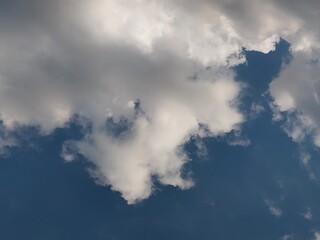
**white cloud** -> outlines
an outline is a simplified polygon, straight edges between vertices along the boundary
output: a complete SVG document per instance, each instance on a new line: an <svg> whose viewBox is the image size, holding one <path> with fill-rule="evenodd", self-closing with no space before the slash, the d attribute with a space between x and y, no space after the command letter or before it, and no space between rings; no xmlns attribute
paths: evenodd
<svg viewBox="0 0 320 240"><path fill-rule="evenodd" d="M281 240L288 240L293 238L293 235L291 234L284 234L286 235L282 236Z"/></svg>
<svg viewBox="0 0 320 240"><path fill-rule="evenodd" d="M307 220L311 220L313 216L312 215L311 209L309 208L308 207L304 213L303 212L303 217Z"/></svg>
<svg viewBox="0 0 320 240"><path fill-rule="evenodd" d="M269 200L265 200L265 202L270 212L273 216L277 217L277 218L282 216L282 214L283 214L281 209L276 206L273 202Z"/></svg>
<svg viewBox="0 0 320 240"><path fill-rule="evenodd" d="M91 173L102 185L109 185L131 203L147 198L153 191L153 177L157 178L161 183L186 188L192 186L192 180L184 177L183 168L188 159L179 148L192 134L199 134L199 123L207 125L213 137L237 129L245 118L237 109L236 100L241 89L229 68L244 61L241 51L243 47L266 52L274 49L274 43L282 36L292 41L294 51L303 51L301 60L297 60L298 65L316 44L317 35L312 31L316 21L307 12L318 2L309 1L310 9L301 12L298 3L283 6L276 1L180 1L112 0L74 1L30 1L22 1L20 8L13 3L0 11L0 117L7 129L13 130L20 125L37 125L46 135L58 127L62 127L75 114L91 122L92 128L83 140L74 143L73 148L90 160L96 167ZM119 138L106 134L105 128L107 117L111 117L115 122L124 117L132 124L131 129ZM291 87L286 98L278 91L279 98L275 97L276 103L281 110L302 106L295 93L295 87ZM69 161L75 158L67 148L62 150L62 157ZM315 126L316 117L310 109L304 116ZM137 114L132 103L139 98L143 113ZM32 9L32 17L19 9ZM315 100L318 94L311 92ZM303 135L298 132L293 137ZM315 143L320 138L315 135Z"/></svg>
<svg viewBox="0 0 320 240"><path fill-rule="evenodd" d="M308 153L304 151L303 151L301 152L300 153L300 160L304 166L308 166L311 158L311 155Z"/></svg>
<svg viewBox="0 0 320 240"><path fill-rule="evenodd" d="M280 217L282 214L282 210L273 206L270 206L269 209L271 214L275 216L276 217Z"/></svg>
<svg viewBox="0 0 320 240"><path fill-rule="evenodd" d="M305 136L310 135L313 137L315 145L320 146L319 137L319 122L320 118L318 109L319 105L318 95L320 83L318 76L320 72L319 63L315 59L318 55L317 51L312 51L312 53L308 52L294 52L293 59L289 65L285 66L279 78L270 84L270 91L275 100L276 104L282 112L289 112L293 113L288 119L285 129L289 136L295 141L299 142L303 140Z"/></svg>
<svg viewBox="0 0 320 240"><path fill-rule="evenodd" d="M300 142L304 140L307 136L312 138L315 145L320 147L319 110L318 112L319 102L319 91L320 82L319 75L320 71L319 62L320 46L319 42L320 32L317 23L320 19L319 15L320 5L318 1L308 1L304 4L300 3L294 3L288 8L292 12L294 12L296 17L299 18L303 28L299 29L295 34L287 38L292 44L291 48L292 60L289 64L284 65L281 73L279 77L270 84L270 93L274 98L274 102L277 106L280 113L289 112L289 116L286 124L284 127L289 136L295 141Z"/></svg>
<svg viewBox="0 0 320 240"><path fill-rule="evenodd" d="M73 143L72 148L89 159L97 167L90 172L100 184L109 185L131 203L147 198L152 193L154 176L163 184L176 186L184 189L193 185L192 180L184 176L183 165L189 160L179 148L193 134L198 134L200 123L207 125L212 135L219 135L230 131L243 121L243 117L238 111L234 102L240 92L241 86L233 80L233 74L228 68L227 57L241 48L238 46L225 44L221 39L215 42L212 31L202 22L178 9L175 18L184 17L173 22L171 10L157 2L135 1L133 6L123 1L85 1L74 6L81 12L72 12L69 5L74 1L67 1L58 12L57 6L33 3L31 7L40 8L39 18L36 24L32 19L25 19L24 24L30 28L19 29L11 22L8 27L13 31L7 33L0 43L2 50L0 56L1 67L0 98L1 118L7 129L13 130L20 125L37 125L46 135L58 127L62 127L75 114L90 121L93 127L82 141ZM117 121L121 118L125 118L132 123L132 129L120 139L106 133L105 129L107 116ZM61 156L68 161L74 160L75 156L68 143L62 150ZM143 113L137 115L133 102L139 99ZM190 22L191 30L198 30L199 38L193 35L181 19ZM206 51L202 46L208 50L219 49L220 54L204 54ZM197 71L203 71L195 81L189 78ZM114 10L119 12L115 15L106 16L105 12L109 12ZM102 11L97 15L91 15L90 11ZM46 12L56 8L55 14ZM108 25L112 19L114 30ZM226 31L215 23L219 31ZM170 28L175 28L176 33L171 33ZM182 34L191 34L188 39ZM102 34L98 36L91 31ZM209 63L214 66L206 68ZM83 14L89 14L85 19Z"/></svg>

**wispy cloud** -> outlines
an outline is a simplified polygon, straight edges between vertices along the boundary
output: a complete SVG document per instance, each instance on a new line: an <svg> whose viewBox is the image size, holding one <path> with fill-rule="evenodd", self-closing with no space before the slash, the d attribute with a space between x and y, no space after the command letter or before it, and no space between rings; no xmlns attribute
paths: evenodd
<svg viewBox="0 0 320 240"><path fill-rule="evenodd" d="M267 199L266 201L265 199L265 202L271 214L276 217L281 217L283 213L281 209L278 207L271 201Z"/></svg>
<svg viewBox="0 0 320 240"><path fill-rule="evenodd" d="M308 220L312 220L312 216L313 218L312 213L310 208L307 208L305 212L302 214L305 219Z"/></svg>

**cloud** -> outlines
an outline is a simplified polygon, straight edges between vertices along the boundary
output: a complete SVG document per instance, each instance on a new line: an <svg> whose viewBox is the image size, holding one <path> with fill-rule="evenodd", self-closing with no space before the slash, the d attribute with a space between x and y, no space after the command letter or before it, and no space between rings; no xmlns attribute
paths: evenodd
<svg viewBox="0 0 320 240"><path fill-rule="evenodd" d="M218 48L222 43L221 39L206 41L213 38L210 29L200 22L199 29L194 18L186 19L199 33L204 42L199 42L193 34L187 39L183 34L191 34L181 22L172 22L170 10L155 2L136 1L134 6L123 1L87 1L75 4L72 0L53 4L30 2L30 8L37 12L36 20L22 16L2 27L1 31L6 33L0 44L2 50L0 57L1 66L0 97L1 118L5 127L11 131L20 126L38 126L44 134L48 134L58 127L62 127L75 115L90 122L92 127L83 140L64 147L61 154L69 162L75 158L74 150L88 158L95 166L91 171L92 176L101 184L110 186L121 194L130 203L145 199L152 193L154 176L161 184L177 186L183 189L191 187L193 183L183 171L183 165L189 160L180 147L192 135L198 133L200 123L206 125L213 136L228 132L235 128L244 120L235 102L242 86L233 80L234 74L229 68L231 64L227 57L241 48L237 45ZM131 128L124 132L121 137L108 133L107 128L108 119L112 119L116 126L123 118L130 124ZM222 53L202 55L192 49L206 51L202 46L213 51L212 45ZM189 77L200 71L198 78L194 80ZM119 12L114 15L103 14L114 10ZM72 2L79 11L73 12L71 6ZM138 114L135 104L138 100L140 105ZM173 33L170 28L176 28L181 32ZM178 11L179 16L188 17L183 12ZM150 12L148 16L141 17L144 12ZM101 15L91 14L102 10ZM108 24L112 19L113 30ZM218 25L219 31L226 30ZM212 64L212 68L207 68L207 64Z"/></svg>
<svg viewBox="0 0 320 240"><path fill-rule="evenodd" d="M270 212L273 216L277 217L277 218L282 216L282 214L283 214L281 209L276 206L275 206L273 202L269 200L265 200L265 202Z"/></svg>
<svg viewBox="0 0 320 240"><path fill-rule="evenodd" d="M291 234L284 234L286 235L282 236L281 240L288 240L293 238L293 235Z"/></svg>
<svg viewBox="0 0 320 240"><path fill-rule="evenodd" d="M285 66L279 78L272 82L270 86L270 91L275 100L275 102L281 112L288 112L289 114L284 129L293 140L297 142L300 142L304 140L306 136L311 136L315 145L320 147L319 134L319 122L320 118L317 110L319 106L318 94L320 89L320 84L318 76L320 72L319 63L316 57L319 54L312 50L311 52L299 52L293 53L293 59L289 64Z"/></svg>
<svg viewBox="0 0 320 240"><path fill-rule="evenodd" d="M146 198L152 193L154 177L162 184L175 186L185 189L193 184L184 171L183 166L189 160L180 147L193 135L201 135L199 124L206 125L212 137L238 129L245 118L237 108L237 101L242 85L234 80L234 74L230 68L245 61L241 53L243 48L267 52L274 49L274 44L282 36L292 42L294 51L301 52L296 59L298 66L316 44L317 35L313 32L316 21L308 13L318 5L317 1L310 1L304 9L297 2L286 6L276 1L196 1L152 1L140 0L126 1L122 0L64 1L29 1L5 3L0 11L0 117L6 129L13 131L19 126L38 126L43 134L49 134L58 127L63 127L75 115L91 124L85 138L62 149L62 157L71 162L75 156L70 150L84 156L95 165L90 174L102 185L109 185L131 204ZM282 92L273 92L277 87L270 86L275 99L275 103L281 110L305 105L299 103L293 87L281 101ZM316 126L316 118L311 109L303 116ZM113 121L117 134L108 132L108 121ZM123 127L122 118L127 125Z"/></svg>
<svg viewBox="0 0 320 240"><path fill-rule="evenodd" d="M274 99L274 103L277 107L278 117L282 114L287 115L286 122L284 126L285 131L295 142L303 142L307 136L311 138L316 146L320 146L319 117L319 113L318 108L320 103L318 98L320 82L318 77L320 72L319 63L320 44L319 43L320 32L316 25L319 20L319 11L320 7L319 2L313 1L309 1L305 4L294 3L289 9L298 18L303 27L298 30L295 34L287 38L291 44L291 50L292 58L290 62L283 65L283 69L279 76L270 84L270 92ZM308 10L312 14L306 14Z"/></svg>
<svg viewBox="0 0 320 240"><path fill-rule="evenodd" d="M313 218L312 213L310 208L307 208L305 212L302 214L305 219L310 221L311 219L312 221L312 216Z"/></svg>

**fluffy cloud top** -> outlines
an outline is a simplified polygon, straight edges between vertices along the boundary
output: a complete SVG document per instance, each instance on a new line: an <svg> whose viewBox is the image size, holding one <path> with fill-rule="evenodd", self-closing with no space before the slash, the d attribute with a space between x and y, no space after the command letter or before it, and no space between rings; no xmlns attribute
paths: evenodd
<svg viewBox="0 0 320 240"><path fill-rule="evenodd" d="M144 0L42 1L24 1L6 1L0 11L0 117L7 131L12 131L19 125L35 125L48 134L57 127L61 127L75 115L90 121L92 128L82 141L74 143L73 148L96 166L92 174L100 184L109 185L131 203L147 198L152 193L154 176L163 184L187 188L192 186L192 180L184 177L183 166L188 159L179 147L193 135L202 133L199 124L206 124L212 136L223 134L237 128L245 117L238 111L236 101L242 86L235 81L231 67L244 61L241 52L243 48L268 52L274 48L274 42L283 37L290 41L297 56L296 64L306 70L300 72L302 79L304 74L316 76L316 72L307 67L316 65L318 61L302 64L316 52L318 35L314 28L317 18L318 1L310 1L305 5L298 3L287 5L285 1L196 1L148 1ZM311 100L296 94L299 83L284 92L281 78L271 90L277 104L283 111L293 107L300 108L315 126L317 117L311 110L304 110ZM129 126L117 137L106 130L108 118L118 127L125 118ZM66 151L61 154L69 161L74 158ZM292 73L284 73L284 78L290 77ZM317 99L317 93L307 95ZM139 100L139 107L134 103Z"/></svg>

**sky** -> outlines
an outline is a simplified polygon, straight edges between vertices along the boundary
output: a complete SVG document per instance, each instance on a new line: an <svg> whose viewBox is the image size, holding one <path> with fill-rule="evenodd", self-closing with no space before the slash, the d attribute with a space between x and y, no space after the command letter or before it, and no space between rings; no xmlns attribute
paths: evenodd
<svg viewBox="0 0 320 240"><path fill-rule="evenodd" d="M320 164L318 160L320 144L320 60L320 32L318 26L320 19L320 3L316 0L297 1L275 0L266 1L214 0L185 1L109 0L64 0L50 1L24 0L0 1L0 196L0 238L8 240L78 240L177 239L302 240L320 240Z"/></svg>

